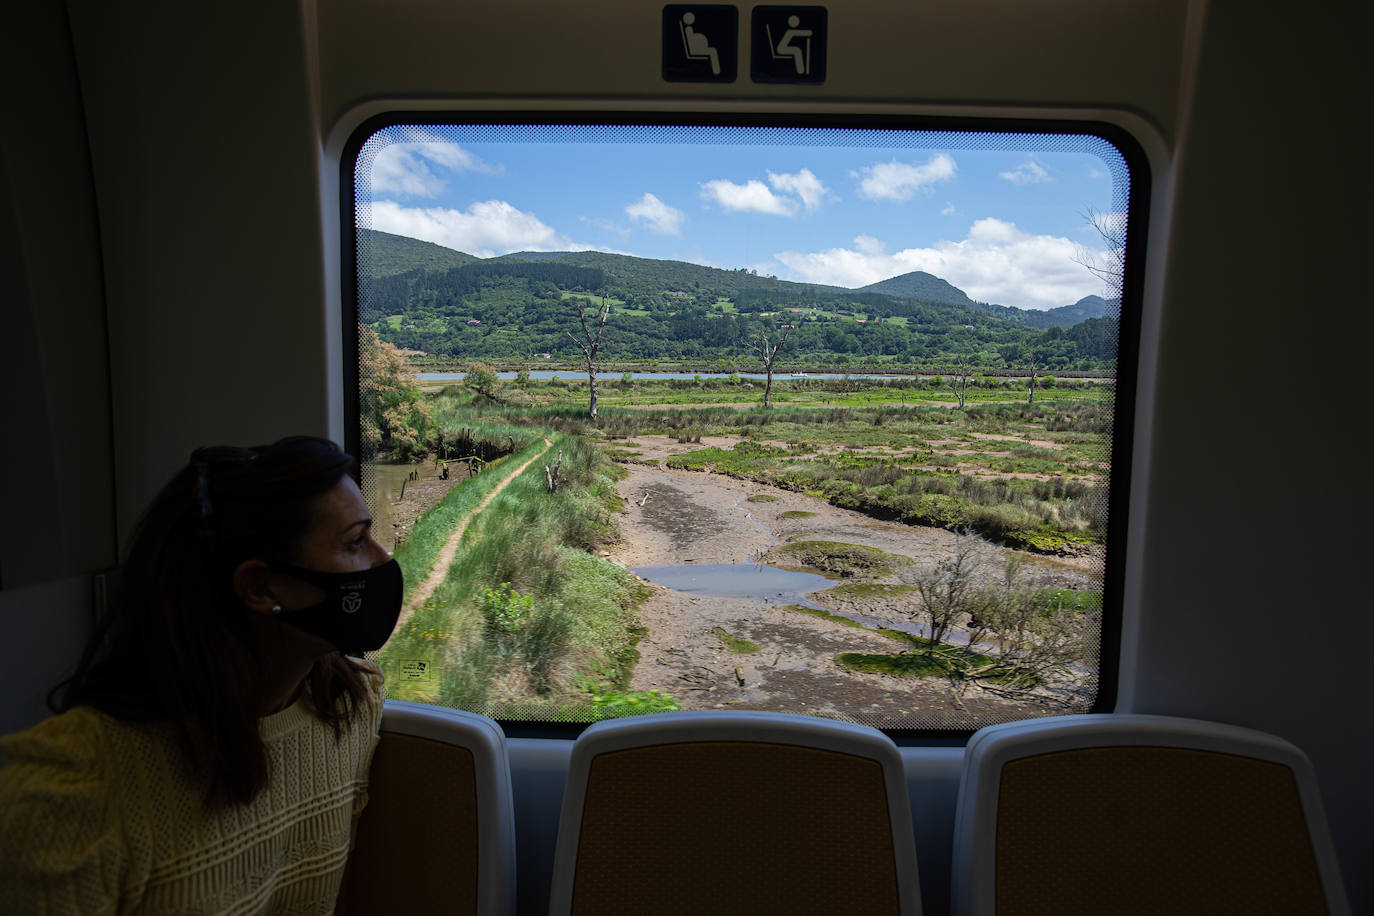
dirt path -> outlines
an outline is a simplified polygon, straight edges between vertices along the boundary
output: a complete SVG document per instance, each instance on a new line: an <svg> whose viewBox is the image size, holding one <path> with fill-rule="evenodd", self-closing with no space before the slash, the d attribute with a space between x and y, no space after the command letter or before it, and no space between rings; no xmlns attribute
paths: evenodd
<svg viewBox="0 0 1374 916"><path fill-rule="evenodd" d="M414 590L410 601L403 609L397 624L398 629L413 611L427 600L445 579L449 567L455 559L461 540L471 520L481 513L512 481L526 470L552 447L551 439L544 438L545 448L530 458L500 481L478 506L461 519L441 549L432 568L424 581Z"/></svg>
<svg viewBox="0 0 1374 916"><path fill-rule="evenodd" d="M890 727L921 728L967 726L970 716L979 724L1053 712L1038 704L1008 700L972 689L959 698L944 680L909 678L854 672L835 663L835 655L846 652L891 654L902 650L903 644L871 632L786 609L779 599L716 598L676 591L651 584L654 592L640 611L647 634L639 644L641 657L631 681L632 690L664 690L687 708L751 708L815 713ZM922 561L952 553L956 538L952 532L879 521L802 494L715 474L627 464L630 475L619 483L619 492L627 500L620 523L625 539L610 552L613 560L631 569L656 564L745 563L791 540L814 539L859 544ZM1095 588L1095 574L1081 565L1022 555L1058 587ZM829 595L825 591L809 594L809 600L831 608L905 621L903 608ZM666 436L645 436L628 443L645 458L659 458L725 441L683 445ZM758 652L739 655L728 648L718 631L756 643ZM844 580L889 584L897 581L890 577Z"/></svg>

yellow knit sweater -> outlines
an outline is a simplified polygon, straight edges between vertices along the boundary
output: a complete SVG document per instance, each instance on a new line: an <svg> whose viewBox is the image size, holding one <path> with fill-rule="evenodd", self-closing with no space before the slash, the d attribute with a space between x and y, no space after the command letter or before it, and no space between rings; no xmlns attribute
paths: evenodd
<svg viewBox="0 0 1374 916"><path fill-rule="evenodd" d="M81 706L0 740L5 766L0 771L0 912L40 916L75 914L329 914L334 910L357 819L366 802L368 773L377 741L384 696L377 673L367 702L341 740L315 714L307 697L259 722L268 751L271 772L267 787L250 803L207 810L202 803L204 782L191 767L171 727L126 723Z"/></svg>

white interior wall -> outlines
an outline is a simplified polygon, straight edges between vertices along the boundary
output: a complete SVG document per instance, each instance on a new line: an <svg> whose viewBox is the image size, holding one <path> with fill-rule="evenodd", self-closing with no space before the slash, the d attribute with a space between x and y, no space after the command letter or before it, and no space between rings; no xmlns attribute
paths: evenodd
<svg viewBox="0 0 1374 916"><path fill-rule="evenodd" d="M1198 42L1195 84L1183 79L1189 10L1181 1L1025 4L1012 2L831 3L831 81L821 88L664 86L657 78L658 8L630 2L538 5L395 2L246 3L224 8L170 3L137 7L73 0L70 9L94 173L110 330L119 532L124 533L154 490L196 444L266 440L292 432L328 432L338 343L331 335L322 228L334 208L319 148L345 113L376 98L463 99L546 96L552 71L558 97L823 100L845 105L866 98L946 107L1117 106L1158 133L1175 193L1157 313L1159 365L1145 377L1149 435L1140 445L1135 509L1148 517L1134 555L1121 709L1214 718L1277 733L1306 750L1318 771L1354 912L1371 909L1371 796L1360 778L1374 766L1358 650L1373 635L1357 564L1358 527L1369 510L1370 459L1350 442L1363 422L1363 343L1370 338L1360 248L1370 197L1359 140L1371 78L1353 43L1364 32L1354 7L1266 9L1233 1L1211 3ZM6 677L7 693L57 663L85 611L85 588L70 580L0 593L0 623L12 644L52 649ZM49 32L31 27L37 47L59 48ZM57 403L53 416L71 418L77 407ZM42 613L64 623L28 627Z"/></svg>
<svg viewBox="0 0 1374 916"><path fill-rule="evenodd" d="M4 277L3 319L0 323L0 405L5 427L0 443L0 503L11 522L0 529L0 588L22 587L104 568L114 563L110 404L102 264L81 99L64 12L59 3L28 4L7 17L7 27L33 40L15 41L0 58L4 86L26 88L7 92L4 121L0 123L0 276Z"/></svg>
<svg viewBox="0 0 1374 916"><path fill-rule="evenodd" d="M1361 271L1368 233L1363 224L1374 202L1363 160L1371 73L1356 44L1361 17L1353 6L1294 8L1214 1L1204 25L1190 112L1180 136L1150 441L1145 444L1142 562L1135 572L1139 610L1130 646L1134 673L1122 683L1121 710L1215 719L1275 733L1302 748L1315 763L1354 912L1371 912L1374 844L1368 825L1374 812L1368 777L1374 770L1374 740L1363 664L1352 657L1374 639L1367 586L1360 575L1374 466L1359 442L1368 411L1369 292Z"/></svg>
<svg viewBox="0 0 1374 916"><path fill-rule="evenodd" d="M74 664L92 622L91 574L116 563L110 402L101 252L80 93L64 8L55 0L5 10L6 50L0 57L0 84L6 87L5 116L0 123L0 310L0 502L5 515L0 537L0 720L0 734L27 727L47 714L46 693Z"/></svg>
<svg viewBox="0 0 1374 916"><path fill-rule="evenodd" d="M317 145L301 11L294 3L266 2L227 5L175 3L113 4L98 0L71 0L69 5L91 147L105 261L114 403L118 527L123 540L154 493L199 445L265 443L288 434L328 434L328 388L340 380L325 376L327 340Z"/></svg>

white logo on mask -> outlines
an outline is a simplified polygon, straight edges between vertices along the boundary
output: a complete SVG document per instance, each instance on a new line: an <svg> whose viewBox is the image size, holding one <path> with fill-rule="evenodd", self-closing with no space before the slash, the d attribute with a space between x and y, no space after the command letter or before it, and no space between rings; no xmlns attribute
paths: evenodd
<svg viewBox="0 0 1374 916"><path fill-rule="evenodd" d="M351 614L356 612L361 608L362 602L357 592L351 592L344 596L341 603L342 609L345 613Z"/></svg>

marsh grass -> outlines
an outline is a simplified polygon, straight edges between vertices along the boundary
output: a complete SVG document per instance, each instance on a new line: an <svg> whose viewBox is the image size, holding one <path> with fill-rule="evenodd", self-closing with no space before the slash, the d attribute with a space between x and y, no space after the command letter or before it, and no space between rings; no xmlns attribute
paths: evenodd
<svg viewBox="0 0 1374 916"><path fill-rule="evenodd" d="M802 540L779 546L773 550L780 560L800 566L804 566L845 577L857 575L870 576L882 576L890 573L898 561L896 556L875 548L862 545L820 540Z"/></svg>
<svg viewBox="0 0 1374 916"><path fill-rule="evenodd" d="M460 519L472 511L500 482L509 467L517 466L543 448L542 440L517 453L489 463L485 471L452 487L439 502L419 519L401 544L397 546L393 555L400 565L406 586L404 600L408 602L414 587L418 586L428 575L444 544Z"/></svg>
<svg viewBox="0 0 1374 916"><path fill-rule="evenodd" d="M731 449L705 448L667 458L667 467L713 471L814 495L840 507L907 523L954 529L967 527L1012 546L1043 552L1071 552L1072 545L1100 541L1105 532L1105 516L1098 510L1093 487L1085 482L1039 481L1010 478L981 478L970 474L940 469L911 468L901 458L843 453L822 458L799 457L785 449L743 440ZM982 458L981 462L1020 471L1065 472L1063 464L1039 458Z"/></svg>
<svg viewBox="0 0 1374 916"><path fill-rule="evenodd" d="M926 677L942 675L948 671L947 667L934 658L921 654L897 654L841 653L835 656L836 663L845 668L859 672L883 674L902 677Z"/></svg>
<svg viewBox="0 0 1374 916"><path fill-rule="evenodd" d="M557 435L549 455L564 451L563 480L558 493L548 493L543 466L537 461L471 521L443 583L379 654L392 697L445 703L480 712L526 706L566 719L569 710L591 702L580 683L591 672L624 669L638 637L635 611L648 593L628 571L587 552L618 537L613 516L620 504L612 478L625 472L609 462L592 442ZM492 629L482 616L483 591L503 583L532 600L528 610L510 616L510 625ZM426 659L440 675L422 682L404 679L403 662Z"/></svg>
<svg viewBox="0 0 1374 916"><path fill-rule="evenodd" d="M732 635L719 626L711 630L721 641L724 647L732 653L746 655L761 652L761 647L749 640Z"/></svg>
<svg viewBox="0 0 1374 916"><path fill-rule="evenodd" d="M524 409L495 405L469 408L470 422L536 426L594 440L616 440L642 435L667 435L686 445L708 436L735 436L743 439L733 448L699 448L665 459L666 467L711 471L799 492L879 518L948 529L969 528L1009 546L1044 553L1073 554L1106 538L1105 504L1096 490L1105 483L1113 402L1111 385L1095 382L1071 389L1055 388L1052 398L1034 403L973 403L963 410L925 404L822 408L783 404L772 409L674 406L640 410L605 407L590 421L582 403ZM635 393L704 391L719 399L749 390L741 383L706 379L632 384ZM797 380L796 390L817 395L850 395L842 381ZM869 389L889 392L901 389L874 381ZM1015 440L1054 441L1055 448ZM973 433L992 434L1003 438L983 440ZM1017 474L1042 476L1047 479L1017 478ZM789 443L783 449L763 441ZM640 460L627 452L621 460Z"/></svg>
<svg viewBox="0 0 1374 916"><path fill-rule="evenodd" d="M914 635L894 630L882 629L874 632L908 644L920 652L906 651L894 654L872 653L840 653L834 658L837 664L855 671L884 674L901 677L919 677L946 676L968 668L994 664L996 660L986 655L961 647L941 645L935 653L928 652L930 641Z"/></svg>
<svg viewBox="0 0 1374 916"><path fill-rule="evenodd" d="M1067 589L1038 589L1033 592L1037 605L1043 609L1065 608L1078 612L1102 611L1103 594L1099 591Z"/></svg>

